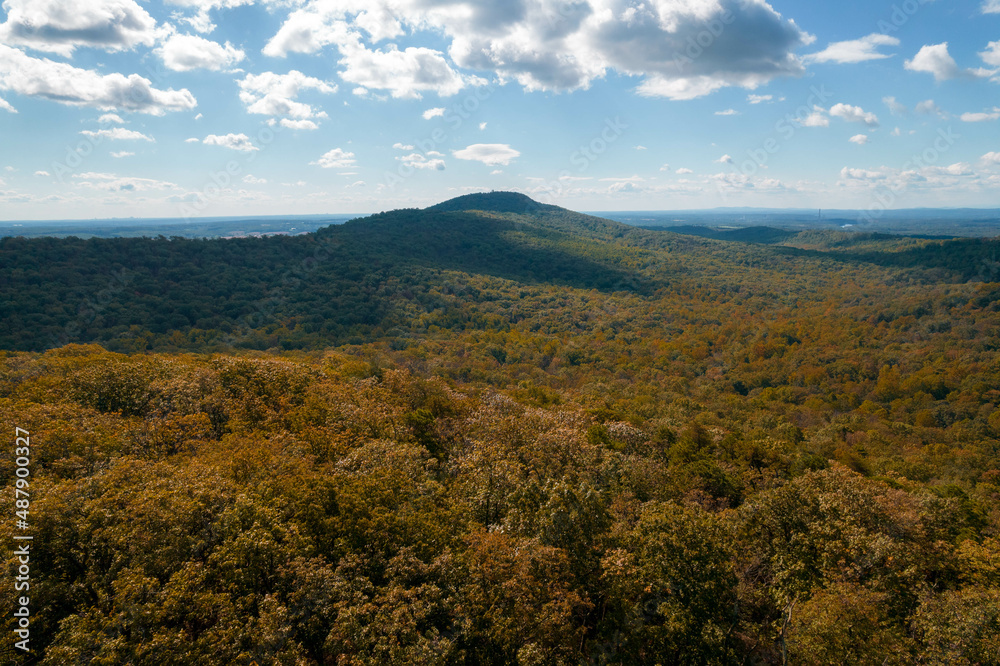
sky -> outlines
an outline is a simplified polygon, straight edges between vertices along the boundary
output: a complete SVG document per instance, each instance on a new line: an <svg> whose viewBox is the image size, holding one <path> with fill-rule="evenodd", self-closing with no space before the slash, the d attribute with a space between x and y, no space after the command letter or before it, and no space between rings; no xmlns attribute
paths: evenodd
<svg viewBox="0 0 1000 666"><path fill-rule="evenodd" d="M511 190L579 211L673 210L739 206L880 210L923 207L1000 207L1000 0L844 0L827 2L731 0L4 0L0 14L0 220L362 213L428 205L472 191Z"/></svg>

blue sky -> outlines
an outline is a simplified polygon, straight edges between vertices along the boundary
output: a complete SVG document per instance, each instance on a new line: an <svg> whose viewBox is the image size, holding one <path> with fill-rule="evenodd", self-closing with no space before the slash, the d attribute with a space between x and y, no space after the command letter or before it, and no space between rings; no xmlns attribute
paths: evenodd
<svg viewBox="0 0 1000 666"><path fill-rule="evenodd" d="M183 217L253 214L362 213L429 204L474 190L509 189L577 210L653 210L739 206L873 209L942 206L1000 207L1000 0L940 0L808 2L745 0L283 0L4 0L0 26L0 219Z"/></svg>

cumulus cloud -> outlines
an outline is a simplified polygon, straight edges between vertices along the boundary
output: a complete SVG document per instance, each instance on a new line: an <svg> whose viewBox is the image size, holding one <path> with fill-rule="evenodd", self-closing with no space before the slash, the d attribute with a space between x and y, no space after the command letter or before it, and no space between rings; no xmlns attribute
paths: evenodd
<svg viewBox="0 0 1000 666"><path fill-rule="evenodd" d="M691 169L687 168L678 168L675 173L679 175L687 175L692 174L695 172Z"/></svg>
<svg viewBox="0 0 1000 666"><path fill-rule="evenodd" d="M140 132L126 129L126 128L117 127L109 129L103 129L95 131L87 130L82 131L79 133L94 139L125 140L141 140L153 142L153 138Z"/></svg>
<svg viewBox="0 0 1000 666"><path fill-rule="evenodd" d="M773 99L773 95L762 95L750 94L747 96L747 100L750 104L754 104L754 105L766 102L771 102Z"/></svg>
<svg viewBox="0 0 1000 666"><path fill-rule="evenodd" d="M323 155L316 161L310 163L310 165L316 165L325 168L348 168L354 166L356 162L355 154L351 152L347 152L340 148L334 148Z"/></svg>
<svg viewBox="0 0 1000 666"><path fill-rule="evenodd" d="M423 92L433 92L441 96L451 96L458 92L474 79L464 77L452 68L440 52L425 47L409 47L403 50L392 47L384 51L370 50L357 41L339 45L343 56L338 63L345 68L338 73L342 79L369 89L386 90L395 98L420 99Z"/></svg>
<svg viewBox="0 0 1000 666"><path fill-rule="evenodd" d="M201 140L195 137L191 137L184 140L185 143L201 143Z"/></svg>
<svg viewBox="0 0 1000 666"><path fill-rule="evenodd" d="M295 69L285 74L279 74L272 72L265 72L256 75L250 74L238 82L240 89L239 97L246 106L249 113L277 116L287 116L298 119L319 118L326 117L325 113L315 111L311 105L295 100L302 90L313 90L331 95L337 91L337 85L303 74Z"/></svg>
<svg viewBox="0 0 1000 666"><path fill-rule="evenodd" d="M860 39L831 43L823 51L805 56L804 60L808 62L824 63L829 62L841 64L852 64L871 60L889 58L890 55L879 52L878 48L884 46L896 46L900 45L900 40L894 37L879 33L874 33Z"/></svg>
<svg viewBox="0 0 1000 666"><path fill-rule="evenodd" d="M283 118L278 124L283 127L295 130L316 130L319 126L313 121L306 119L294 120ZM271 119L268 124L273 124L275 119Z"/></svg>
<svg viewBox="0 0 1000 666"><path fill-rule="evenodd" d="M1000 40L997 41L990 42L985 51L979 53L980 56L987 65L1000 67ZM996 1L1000 4L1000 0Z"/></svg>
<svg viewBox="0 0 1000 666"><path fill-rule="evenodd" d="M433 151L427 155L433 155L429 158L419 153L413 153L395 158L405 166L417 169L434 170L444 170L446 166L444 160L439 157L440 153L433 153Z"/></svg>
<svg viewBox="0 0 1000 666"><path fill-rule="evenodd" d="M413 151L415 148L415 146L407 144L403 144L398 142L392 145L394 149L406 151Z"/></svg>
<svg viewBox="0 0 1000 666"><path fill-rule="evenodd" d="M453 156L463 160L478 161L489 166L496 166L500 165L505 166L515 159L520 156L520 152L512 148L507 144L472 144L461 150L452 151Z"/></svg>
<svg viewBox="0 0 1000 666"><path fill-rule="evenodd" d="M247 174L242 178L242 182L252 185L259 185L266 184L268 181L265 179L256 177L251 174Z"/></svg>
<svg viewBox="0 0 1000 666"><path fill-rule="evenodd" d="M230 133L225 135L218 135L212 134L205 137L202 142L202 144L219 146L225 148L242 152L252 152L260 149L253 145L249 137L243 133L237 134Z"/></svg>
<svg viewBox="0 0 1000 666"><path fill-rule="evenodd" d="M864 145L868 143L869 139L869 135L858 134L851 137L849 141L858 145Z"/></svg>
<svg viewBox="0 0 1000 666"><path fill-rule="evenodd" d="M116 158L122 158L136 155L134 152L126 151L115 151L110 153L111 157Z"/></svg>
<svg viewBox="0 0 1000 666"><path fill-rule="evenodd" d="M1000 164L1000 152L988 152L980 158L983 163L988 164Z"/></svg>
<svg viewBox="0 0 1000 666"><path fill-rule="evenodd" d="M105 124L115 123L120 124L124 124L125 122L118 114L112 113L107 113L101 115L98 119L98 123Z"/></svg>
<svg viewBox="0 0 1000 666"><path fill-rule="evenodd" d="M17 113L17 110L8 102L0 97L0 109L13 113Z"/></svg>
<svg viewBox="0 0 1000 666"><path fill-rule="evenodd" d="M863 123L870 127L879 127L879 122L877 116L873 113L864 111L861 107L838 103L829 109L829 114L834 117L838 117L848 122L854 122Z"/></svg>
<svg viewBox="0 0 1000 666"><path fill-rule="evenodd" d="M189 71L195 69L221 70L228 69L244 59L245 55L243 51L234 47L227 41L224 45L193 35L173 34L159 47L155 51L162 60L167 68L176 71Z"/></svg>
<svg viewBox="0 0 1000 666"><path fill-rule="evenodd" d="M33 173L36 176L48 177L50 176L49 172L43 170L39 170Z"/></svg>
<svg viewBox="0 0 1000 666"><path fill-rule="evenodd" d="M891 96L882 97L882 100L893 115L903 115L907 113L907 107L901 103L897 101L895 97Z"/></svg>
<svg viewBox="0 0 1000 666"><path fill-rule="evenodd" d="M0 42L30 47L36 50L52 52L69 57L76 47L83 46L115 51L129 49L140 44L151 46L156 40L155 20L133 0L5 0L3 6L7 13L7 19L0 27Z"/></svg>
<svg viewBox="0 0 1000 666"><path fill-rule="evenodd" d="M119 73L103 74L46 59L33 58L16 49L0 43L0 89L12 91L25 96L41 98L69 105L90 107L106 110L125 110L161 115L168 111L190 110L196 106L196 99L187 89L175 90L160 90L152 87L151 81L136 74L125 76Z"/></svg>
<svg viewBox="0 0 1000 666"><path fill-rule="evenodd" d="M959 78L967 78L986 77L997 73L991 70L977 69L961 69L949 53L947 41L940 44L923 46L913 59L905 61L904 66L907 70L932 74L937 82Z"/></svg>
<svg viewBox="0 0 1000 666"><path fill-rule="evenodd" d="M422 116L424 120L429 120L435 117L439 117L444 115L447 109L440 107L436 107L434 108L430 108L423 112Z"/></svg>
<svg viewBox="0 0 1000 666"><path fill-rule="evenodd" d="M719 116L733 116L740 115L740 112L734 109L730 108L722 111L718 111L713 114Z"/></svg>
<svg viewBox="0 0 1000 666"><path fill-rule="evenodd" d="M948 114L943 111L935 102L932 98L918 103L915 107L915 111L920 114L929 115L936 115L942 118L947 118Z"/></svg>
<svg viewBox="0 0 1000 666"><path fill-rule="evenodd" d="M963 113L960 117L961 120L965 122L978 122L991 121L1000 119L1000 107L994 107L991 112L983 112L975 113L971 112L967 113Z"/></svg>
<svg viewBox="0 0 1000 666"><path fill-rule="evenodd" d="M404 28L437 30L450 43L447 52L453 62L463 68L494 73L501 81L516 81L527 90L570 90L584 88L610 71L644 78L637 91L643 95L689 100L726 86L754 88L780 76L798 76L805 70L793 51L814 40L762 0L732 0L642 3L638 5L617 0L579 0L570 3L553 0L520 0L512 2L397 0L311 0L291 14L263 50L269 56L284 56L291 52L314 53L331 44L339 49L350 81L375 79L396 96L415 96L421 90L413 85L413 66L417 66L435 91L457 88L460 78L437 52L369 51L359 44L364 32L375 43L404 33ZM368 65L373 59L388 62L393 68L383 77L377 77ZM398 85L386 80L393 72L402 78ZM708 46L698 46L707 36Z"/></svg>
<svg viewBox="0 0 1000 666"><path fill-rule="evenodd" d="M797 122L804 127L829 127L829 119L826 115L826 110L818 106L814 106L813 110L804 118L797 119Z"/></svg>
<svg viewBox="0 0 1000 666"><path fill-rule="evenodd" d="M1000 0L984 0L981 10L983 14L1000 14Z"/></svg>
<svg viewBox="0 0 1000 666"><path fill-rule="evenodd" d="M716 163L725 164L733 164L734 162L733 157L727 154L725 154L715 161Z"/></svg>

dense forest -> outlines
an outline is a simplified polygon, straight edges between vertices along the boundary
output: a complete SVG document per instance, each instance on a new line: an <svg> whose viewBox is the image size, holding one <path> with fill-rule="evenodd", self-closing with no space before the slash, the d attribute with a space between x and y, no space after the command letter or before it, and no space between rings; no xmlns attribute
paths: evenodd
<svg viewBox="0 0 1000 666"><path fill-rule="evenodd" d="M5 663L65 664L1000 664L1000 241L907 238L831 231L747 234L723 240L633 227L498 193L466 196L425 210L392 211L300 236L236 240L0 238L0 414L13 448L15 426L31 432L31 655L3 643ZM0 458L5 506L14 507L15 457ZM17 562L8 548L2 594L11 599ZM4 633L12 637L17 619L6 613ZM12 544L13 522L4 520L4 541Z"/></svg>

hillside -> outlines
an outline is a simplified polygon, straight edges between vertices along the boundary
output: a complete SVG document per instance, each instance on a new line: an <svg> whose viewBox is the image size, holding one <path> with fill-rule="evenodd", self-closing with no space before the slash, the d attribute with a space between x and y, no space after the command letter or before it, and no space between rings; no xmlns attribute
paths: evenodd
<svg viewBox="0 0 1000 666"><path fill-rule="evenodd" d="M427 209L386 212L295 237L198 241L186 239L0 239L0 419L31 433L32 627L37 663L552 664L988 664L1000 648L1000 298L994 241L903 238L825 231L715 239L633 227L500 193L462 197ZM15 457L0 458L0 481L8 498L15 493ZM6 521L0 535L12 544L13 521ZM13 596L11 575L0 588Z"/></svg>

